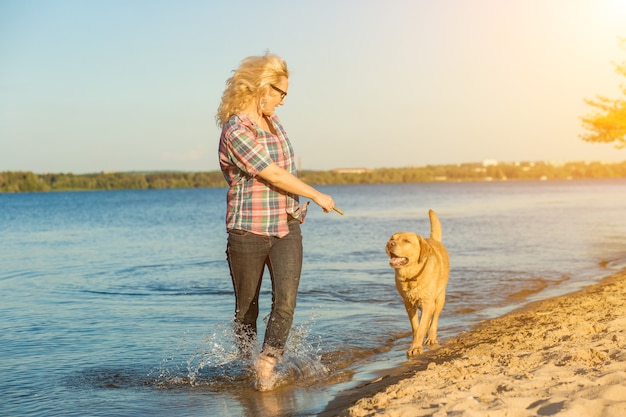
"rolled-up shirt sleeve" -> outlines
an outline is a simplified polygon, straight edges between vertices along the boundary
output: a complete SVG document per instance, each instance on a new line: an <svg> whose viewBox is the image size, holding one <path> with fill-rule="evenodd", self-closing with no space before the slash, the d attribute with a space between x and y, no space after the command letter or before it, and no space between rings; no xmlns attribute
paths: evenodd
<svg viewBox="0 0 626 417"><path fill-rule="evenodd" d="M234 124L227 131L225 135L225 142L228 152L229 162L243 172L253 177L273 163L273 162L265 147L257 142L255 133L252 127L243 126L242 124Z"/></svg>

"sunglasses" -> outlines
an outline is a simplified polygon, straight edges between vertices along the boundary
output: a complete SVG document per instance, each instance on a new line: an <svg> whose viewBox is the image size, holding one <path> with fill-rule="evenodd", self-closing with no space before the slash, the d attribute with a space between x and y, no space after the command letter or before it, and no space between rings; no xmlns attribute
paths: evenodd
<svg viewBox="0 0 626 417"><path fill-rule="evenodd" d="M287 96L287 92L286 92L272 84L270 84L270 87L279 93L280 93L281 100L285 100L283 99Z"/></svg>

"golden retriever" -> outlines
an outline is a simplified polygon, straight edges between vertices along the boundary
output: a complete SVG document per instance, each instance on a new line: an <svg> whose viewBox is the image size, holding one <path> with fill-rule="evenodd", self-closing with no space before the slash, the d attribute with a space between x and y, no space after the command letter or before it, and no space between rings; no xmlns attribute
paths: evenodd
<svg viewBox="0 0 626 417"><path fill-rule="evenodd" d="M413 336L412 343L406 355L410 356L418 355L423 352L423 340L426 335L426 345L437 344L438 318L445 304L446 290L450 268L448 252L441 241L442 237L441 226L438 218L433 210L429 210L429 214L431 229L430 237L426 239L412 232L399 232L392 235L386 245L386 251L390 258L389 264L395 271L395 281L397 289L403 299L411 324ZM422 314L418 318L418 309Z"/></svg>

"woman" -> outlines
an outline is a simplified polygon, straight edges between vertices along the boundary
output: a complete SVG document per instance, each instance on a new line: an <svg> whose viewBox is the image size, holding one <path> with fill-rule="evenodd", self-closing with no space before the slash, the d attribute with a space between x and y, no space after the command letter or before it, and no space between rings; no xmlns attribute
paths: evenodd
<svg viewBox="0 0 626 417"><path fill-rule="evenodd" d="M275 380L274 367L282 355L292 323L302 265L302 241L300 225L304 220L307 204L299 206L299 196L311 199L327 213L334 209L334 202L331 196L321 193L297 178L294 153L285 131L274 111L276 107L282 105L287 94L289 73L285 61L275 55L267 53L263 56L247 57L227 81L217 116L218 125L222 127L219 149L220 166L228 185L226 223L228 238L226 252L236 300L235 319L236 336L242 352L249 354L256 339L259 294L263 272L267 265L272 283L272 307L261 352L254 363L259 391L272 389Z"/></svg>

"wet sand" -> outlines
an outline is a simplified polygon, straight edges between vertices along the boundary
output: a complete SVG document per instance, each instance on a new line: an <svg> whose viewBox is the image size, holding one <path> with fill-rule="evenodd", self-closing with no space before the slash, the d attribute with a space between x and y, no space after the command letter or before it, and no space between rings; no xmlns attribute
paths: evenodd
<svg viewBox="0 0 626 417"><path fill-rule="evenodd" d="M472 417L477 416L504 417L547 416L596 417L626 417L626 271L622 271L578 292L533 303L508 315L488 321L426 353L422 357L384 374L370 383L345 392L335 398L319 416L394 416Z"/></svg>

